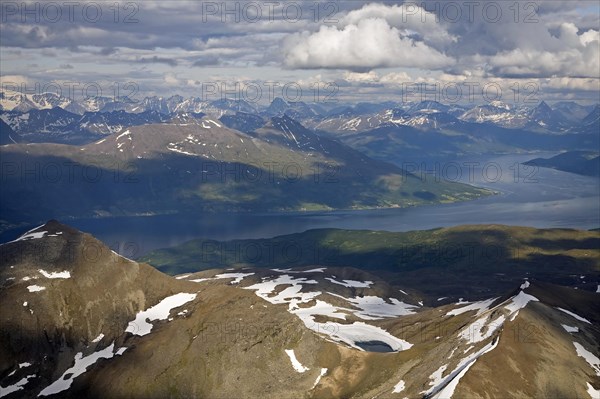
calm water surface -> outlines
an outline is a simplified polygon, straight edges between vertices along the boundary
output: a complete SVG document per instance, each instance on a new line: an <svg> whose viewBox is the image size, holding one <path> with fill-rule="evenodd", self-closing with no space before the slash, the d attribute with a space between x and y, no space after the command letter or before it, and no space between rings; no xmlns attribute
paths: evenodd
<svg viewBox="0 0 600 399"><path fill-rule="evenodd" d="M438 165L430 164L423 165L430 173L422 176L427 179L444 178L461 181L496 190L500 194L475 201L400 209L353 211L251 214L208 214L75 220L67 223L81 230L92 234L126 256L135 257L140 256L154 249L172 246L192 239L201 237L221 240L241 238L264 238L319 228L365 229L395 231L406 231L467 224L501 224L540 227L563 227L587 229L600 227L600 179L541 168L537 169L527 168L518 164L539 156L548 157L553 154L525 154L482 159L457 160L455 164ZM0 237L2 242L13 239L27 229L7 232ZM475 167L464 162L472 162L480 164Z"/></svg>

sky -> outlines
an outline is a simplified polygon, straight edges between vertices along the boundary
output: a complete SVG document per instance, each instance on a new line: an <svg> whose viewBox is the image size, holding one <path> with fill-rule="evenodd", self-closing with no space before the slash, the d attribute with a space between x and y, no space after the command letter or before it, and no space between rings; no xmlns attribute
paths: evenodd
<svg viewBox="0 0 600 399"><path fill-rule="evenodd" d="M127 96L135 100L154 95L166 97L176 94L212 100L225 97L267 103L277 96L289 101L336 102L437 100L446 103L480 103L496 101L519 104L568 100L591 103L600 101L600 7L598 1L449 1L290 1L111 1L105 2L73 2L65 1L19 2L3 1L0 5L0 78L3 90L17 88L30 92L53 91L74 98L90 95Z"/></svg>

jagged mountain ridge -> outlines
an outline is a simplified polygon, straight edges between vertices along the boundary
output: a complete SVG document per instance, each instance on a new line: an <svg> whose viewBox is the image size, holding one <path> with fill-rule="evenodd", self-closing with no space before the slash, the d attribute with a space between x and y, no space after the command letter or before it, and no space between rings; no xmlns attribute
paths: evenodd
<svg viewBox="0 0 600 399"><path fill-rule="evenodd" d="M542 102L534 106L529 104L513 106L497 101L482 105L447 105L434 101L423 101L415 103L360 103L353 106L338 106L334 103L319 103L289 102L277 97L267 106L240 100L221 99L209 100L196 97L185 98L177 95L168 98L155 96L136 101L123 98L90 97L79 101L65 98L49 93L31 95L6 90L0 94L0 116L19 134L68 133L83 131L94 134L105 134L138 124L149 117L136 117L135 114L154 114L152 122L167 121L175 115L183 113L204 113L216 118L243 113L266 117L287 115L311 128L330 132L365 131L389 125L408 126L432 130L440 129L437 119L447 120L455 118L461 121L479 124L492 124L499 127L514 129L523 129L545 133L562 133L579 129L583 119L593 108L569 102L560 102L553 108ZM68 118L63 114L61 125L50 126L27 122L30 114L35 121L40 110L55 115L58 108L69 113ZM107 119L104 125L99 124L88 129L86 119ZM115 113L104 117L92 114ZM133 114L123 119L122 113ZM77 117L88 114L87 118ZM157 114L165 117L157 119Z"/></svg>

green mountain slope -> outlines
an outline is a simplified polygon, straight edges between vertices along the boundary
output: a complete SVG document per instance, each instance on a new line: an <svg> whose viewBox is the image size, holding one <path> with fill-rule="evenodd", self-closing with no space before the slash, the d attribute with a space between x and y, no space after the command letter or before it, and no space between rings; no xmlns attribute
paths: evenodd
<svg viewBox="0 0 600 399"><path fill-rule="evenodd" d="M154 251L140 259L171 275L207 269L240 266L265 267L282 267L315 265L330 266L348 266L370 271L398 284L402 283L430 294L442 296L450 292L460 295L481 297L505 291L527 276L565 285L572 285L595 291L600 277L600 233L596 231L584 231L568 229L541 229L495 225L474 225L401 233L328 229L309 230L303 233L280 236L269 239L238 240L223 242L199 239L175 247Z"/></svg>
<svg viewBox="0 0 600 399"><path fill-rule="evenodd" d="M273 118L271 122L252 135L226 128L214 120L188 118L167 123L134 127L83 147L52 144L8 145L1 148L3 163L2 178L3 182L1 219L9 223L53 218L91 217L117 215L164 214L219 210L246 211L356 209L387 207L403 207L474 199L491 193L468 185L445 182L425 181L391 164L374 160L340 143L314 134L289 118Z"/></svg>

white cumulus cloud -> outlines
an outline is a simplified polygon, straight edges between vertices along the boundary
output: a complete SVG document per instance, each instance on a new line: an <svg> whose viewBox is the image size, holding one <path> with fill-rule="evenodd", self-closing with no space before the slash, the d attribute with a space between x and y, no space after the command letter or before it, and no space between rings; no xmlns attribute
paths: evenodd
<svg viewBox="0 0 600 399"><path fill-rule="evenodd" d="M453 59L422 42L402 34L397 28L390 26L384 18L367 18L340 28L333 26L321 26L319 30L313 33L307 32L294 34L286 38L283 42L284 62L287 67L296 68L334 68L356 70L367 70L380 67L414 67L430 69L437 69L449 66L455 63Z"/></svg>

